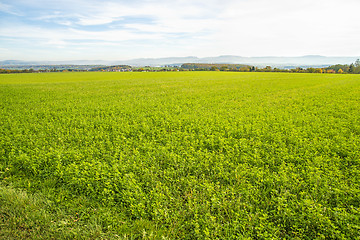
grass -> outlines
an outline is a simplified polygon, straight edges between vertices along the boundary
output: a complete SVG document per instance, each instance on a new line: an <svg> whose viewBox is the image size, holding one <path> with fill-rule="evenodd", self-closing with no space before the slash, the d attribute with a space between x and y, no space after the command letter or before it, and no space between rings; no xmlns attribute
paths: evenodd
<svg viewBox="0 0 360 240"><path fill-rule="evenodd" d="M0 75L0 138L1 220L0 237L19 239L256 239L359 239L360 159L360 77L355 75L259 73L191 72L169 72L165 73L53 73Z"/></svg>
<svg viewBox="0 0 360 240"><path fill-rule="evenodd" d="M0 235L0 239L74 239L78 238L89 239L95 239L101 236L101 227L94 221L88 221L86 225L80 222L78 214L72 215L68 215L62 210L54 206L52 202L37 194L28 194L26 191L18 190L8 186L0 186L0 203L1 207L0 214L0 222L1 226Z"/></svg>

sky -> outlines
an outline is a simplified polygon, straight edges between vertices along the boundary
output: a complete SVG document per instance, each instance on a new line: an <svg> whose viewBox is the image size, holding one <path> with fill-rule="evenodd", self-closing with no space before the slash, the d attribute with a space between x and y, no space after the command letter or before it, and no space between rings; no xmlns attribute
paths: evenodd
<svg viewBox="0 0 360 240"><path fill-rule="evenodd" d="M360 21L359 16L360 0L188 0L72 0L0 0L0 60L124 60L138 58L181 57L189 56L206 57L224 55L233 55L249 57L262 56L295 56L312 55L335 56L360 56Z"/></svg>

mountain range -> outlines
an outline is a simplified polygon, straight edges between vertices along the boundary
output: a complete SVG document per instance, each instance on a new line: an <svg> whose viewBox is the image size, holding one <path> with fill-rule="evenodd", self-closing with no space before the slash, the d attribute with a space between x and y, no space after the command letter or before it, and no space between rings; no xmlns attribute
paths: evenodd
<svg viewBox="0 0 360 240"><path fill-rule="evenodd" d="M153 58L140 58L136 59L115 61L97 60L80 60L58 61L31 61L9 60L0 61L0 66L11 65L70 65L120 65L143 66L153 66L176 65L180 65L184 63L203 63L244 64L257 66L261 67L269 65L275 67L284 67L282 68L303 66L308 67L317 67L315 66L323 67L338 64L350 64L356 61L359 57L329 57L317 55L311 55L296 57L276 57L272 56L258 57L246 57L230 55L225 55L221 56L200 58L195 56L181 57Z"/></svg>

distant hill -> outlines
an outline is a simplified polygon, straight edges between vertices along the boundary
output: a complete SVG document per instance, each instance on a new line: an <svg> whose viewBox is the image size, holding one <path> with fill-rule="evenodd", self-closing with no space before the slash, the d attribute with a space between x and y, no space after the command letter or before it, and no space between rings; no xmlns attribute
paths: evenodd
<svg viewBox="0 0 360 240"><path fill-rule="evenodd" d="M355 61L359 57L329 57L312 55L308 56L294 57L246 57L238 56L226 55L224 56L210 57L200 58L191 56L189 57L160 58L146 58L136 59L125 61L119 61L118 64L126 64L134 66L142 66L147 65L151 66L170 65L180 65L186 63L197 63L230 64L236 64L253 65L257 66L262 67L269 65L276 67L293 66L328 66L336 64L349 64Z"/></svg>
<svg viewBox="0 0 360 240"><path fill-rule="evenodd" d="M295 67L300 66L315 67L319 66L324 67L337 64L349 64L355 62L359 57L329 57L316 55L312 55L296 57L276 57L272 56L258 57L247 57L228 55L221 56L199 58L194 56L182 57L154 58L143 58L127 60L115 61L93 60L49 61L24 61L10 60L0 61L0 67L6 65L70 65L68 64L77 65L119 65L142 66L155 66L174 65L179 66L185 63L198 63L221 64L237 64L252 65L262 67L269 65L275 67L284 67L288 66Z"/></svg>

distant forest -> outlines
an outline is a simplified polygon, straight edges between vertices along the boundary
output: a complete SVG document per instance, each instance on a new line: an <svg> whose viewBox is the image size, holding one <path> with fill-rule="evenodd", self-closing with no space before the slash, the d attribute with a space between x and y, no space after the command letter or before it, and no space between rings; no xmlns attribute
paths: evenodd
<svg viewBox="0 0 360 240"><path fill-rule="evenodd" d="M340 74L345 73L356 74L360 74L360 61L358 58L355 62L349 65L345 64L345 65L340 64L334 65L324 68L313 68L315 67L306 68L296 67L298 68L290 69L272 68L271 66L267 66L263 68L259 68L254 66L237 64L210 64L194 63L190 63L182 64L181 67L183 69L195 71L227 71L250 72L286 72L309 73L338 73Z"/></svg>

